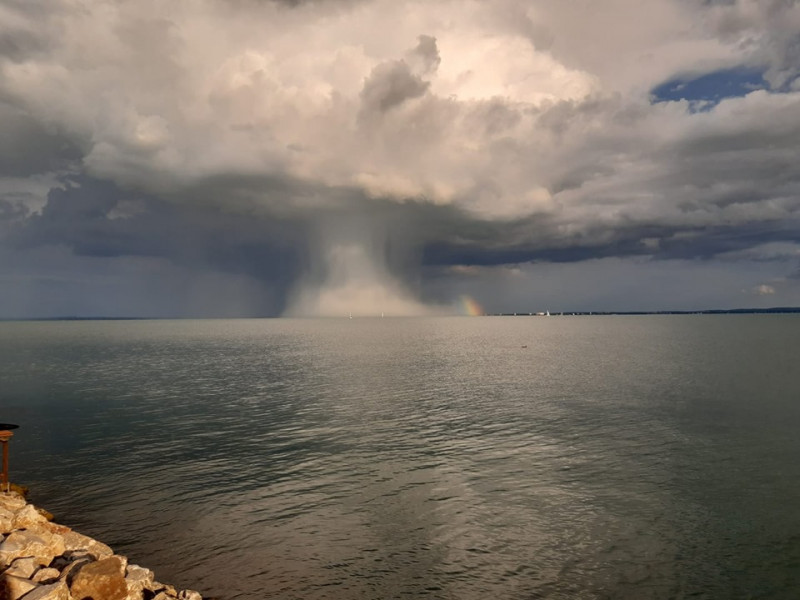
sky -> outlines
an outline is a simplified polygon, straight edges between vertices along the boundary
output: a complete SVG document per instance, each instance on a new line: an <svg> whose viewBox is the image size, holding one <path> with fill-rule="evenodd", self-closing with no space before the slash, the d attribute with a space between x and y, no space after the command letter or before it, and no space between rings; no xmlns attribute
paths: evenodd
<svg viewBox="0 0 800 600"><path fill-rule="evenodd" d="M0 0L0 319L60 316L223 317L452 314L469 304L487 312L677 310L800 305L800 3L792 0L490 0L134 0Z"/></svg>

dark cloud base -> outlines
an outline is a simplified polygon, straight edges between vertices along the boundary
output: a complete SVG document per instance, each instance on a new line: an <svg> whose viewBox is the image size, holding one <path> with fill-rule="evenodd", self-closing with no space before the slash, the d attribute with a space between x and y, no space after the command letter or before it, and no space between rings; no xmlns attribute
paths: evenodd
<svg viewBox="0 0 800 600"><path fill-rule="evenodd" d="M610 231L600 226L569 237L556 237L550 216L495 222L477 219L456 208L417 201L401 203L371 199L354 190L316 188L293 182L255 179L235 187L230 181L212 180L195 190L196 196L186 191L167 200L85 176L71 178L64 187L52 189L40 214L26 214L9 202L3 203L0 219L16 224L1 242L8 252L29 252L48 247L64 248L77 257L111 261L127 258L160 260L184 271L225 273L248 278L269 290L269 302L260 309L250 309L249 316L274 316L283 313L298 278L314 269L315 262L325 250L312 244L321 223L338 223L343 231L367 228L381 239L379 259L395 277L413 289L436 288L435 278L445 277L449 267L494 267L535 263L579 263L606 258L646 257L656 260L709 260L772 243L800 243L800 225L784 220L709 227L671 227L655 223L632 224ZM301 211L295 201L289 210L276 199L291 194L313 198L327 195L324 210L315 205ZM58 281L42 282L43 289L61 289L79 315L80 287L66 288ZM273 187L274 204L264 200L265 186ZM446 293L434 293L436 301L447 302ZM214 316L216 308L208 304L206 316ZM180 316L173 306L165 316ZM222 202L217 195L227 193L230 201ZM205 315L199 308L190 314Z"/></svg>

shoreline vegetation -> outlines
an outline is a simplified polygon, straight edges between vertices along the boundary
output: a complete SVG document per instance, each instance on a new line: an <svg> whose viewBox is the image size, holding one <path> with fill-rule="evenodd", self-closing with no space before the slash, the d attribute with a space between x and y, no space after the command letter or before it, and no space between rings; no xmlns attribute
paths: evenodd
<svg viewBox="0 0 800 600"><path fill-rule="evenodd" d="M179 590L172 586L156 581L151 570L129 563L127 558L116 554L105 544L52 521L52 514L27 502L20 491L0 492L0 600L202 600L202 596L194 590Z"/></svg>

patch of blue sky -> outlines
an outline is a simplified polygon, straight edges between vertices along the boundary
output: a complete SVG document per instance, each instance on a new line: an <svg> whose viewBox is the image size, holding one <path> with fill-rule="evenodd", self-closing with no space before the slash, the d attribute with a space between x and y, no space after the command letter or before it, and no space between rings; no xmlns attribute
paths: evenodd
<svg viewBox="0 0 800 600"><path fill-rule="evenodd" d="M673 78L651 89L652 102L665 102L683 100L689 101L695 110L705 110L714 106L724 99L743 96L755 90L767 88L768 84L763 77L763 70L742 67L730 69L720 70L694 77Z"/></svg>

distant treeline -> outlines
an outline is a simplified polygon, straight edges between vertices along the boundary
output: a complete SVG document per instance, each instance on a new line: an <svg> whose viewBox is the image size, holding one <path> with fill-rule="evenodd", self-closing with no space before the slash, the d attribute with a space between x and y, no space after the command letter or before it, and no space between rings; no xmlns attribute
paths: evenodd
<svg viewBox="0 0 800 600"><path fill-rule="evenodd" d="M644 311L577 311L551 312L548 316L573 316L634 315L680 315L703 314L775 314L800 313L800 307L774 307L770 308L748 308L693 310L694 311L680 310ZM494 313L489 316L546 316L540 313L515 312L517 313Z"/></svg>

